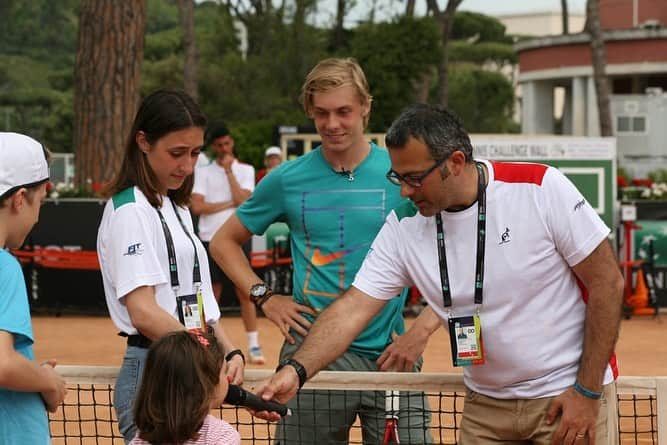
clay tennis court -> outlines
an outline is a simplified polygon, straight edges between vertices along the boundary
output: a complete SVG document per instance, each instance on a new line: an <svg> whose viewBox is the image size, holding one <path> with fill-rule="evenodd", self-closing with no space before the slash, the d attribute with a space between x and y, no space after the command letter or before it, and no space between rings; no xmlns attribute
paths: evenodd
<svg viewBox="0 0 667 445"><path fill-rule="evenodd" d="M108 317L51 317L37 316L33 320L36 341L35 352L37 361L55 357L61 365L119 366L124 352L124 339L116 335L116 329ZM637 317L623 322L617 350L622 376L667 376L667 323L652 317ZM424 355L424 372L461 373L460 368L451 367L448 336L444 329L440 329L432 336ZM260 339L268 363L261 367L249 365L248 368L274 369L283 337L276 327L264 317L259 320ZM247 345L240 316L224 316L226 330L236 345L243 348ZM622 443L644 444L655 443L646 434L638 438L624 439ZM242 425L238 427L243 437L255 437L257 427ZM66 440L56 439L54 443L81 444L98 442L74 437ZM651 419L640 418L638 427L651 429ZM352 431L351 440L359 440L358 431ZM449 430L446 443L452 443L453 432ZM647 410L646 403L640 403L638 410ZM244 422L251 422L248 416L242 412ZM112 443L112 440L103 440L98 443ZM438 401L431 398L432 407ZM408 324L413 323L414 319L408 319ZM123 443L117 439L113 443ZM97 397L106 397L101 393ZM108 399L101 402L108 403Z"/></svg>
<svg viewBox="0 0 667 445"><path fill-rule="evenodd" d="M61 364L74 365L91 365L120 366L125 347L125 340L117 335L117 330L108 317L87 317L69 316L55 317L35 316L33 321L36 361L54 358ZM667 375L667 314L663 314L661 320L650 317L636 317L622 322L620 336L617 348L621 375L652 376ZM461 372L460 368L452 368L448 335L444 329L439 329L431 338L424 355L424 372ZM260 341L267 361L265 368L274 368L277 364L279 351L283 338L278 329L267 318L259 318ZM225 329L235 344L242 349L246 348L246 337L240 316L223 315ZM415 319L407 319L409 325Z"/></svg>

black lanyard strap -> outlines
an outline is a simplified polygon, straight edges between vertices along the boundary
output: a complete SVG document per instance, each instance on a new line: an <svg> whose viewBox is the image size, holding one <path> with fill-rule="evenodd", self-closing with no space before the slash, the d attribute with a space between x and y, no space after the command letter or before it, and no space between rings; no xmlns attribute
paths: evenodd
<svg viewBox="0 0 667 445"><path fill-rule="evenodd" d="M484 171L480 163L476 163L476 167L478 172L478 187L477 200L478 206L476 264L475 277L474 303L480 306L483 302L484 262L486 218L486 187ZM450 285L447 264L444 232L441 213L439 212L435 214L436 220L438 255L441 284L441 288L443 296L444 307L452 307L452 301Z"/></svg>
<svg viewBox="0 0 667 445"><path fill-rule="evenodd" d="M165 237L169 263L170 280L172 288L177 289L179 286L177 263L174 244L171 232L163 215L159 209L156 209L159 216ZM201 282L201 277L200 266L197 253L196 245L181 218L173 201L171 202L174 212L184 232L192 244L194 251L193 282L197 287Z"/></svg>

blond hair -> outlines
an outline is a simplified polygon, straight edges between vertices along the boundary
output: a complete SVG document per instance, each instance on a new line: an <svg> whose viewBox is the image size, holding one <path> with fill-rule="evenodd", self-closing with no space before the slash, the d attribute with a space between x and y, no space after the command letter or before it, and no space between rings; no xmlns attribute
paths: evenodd
<svg viewBox="0 0 667 445"><path fill-rule="evenodd" d="M356 60L352 58L329 58L321 61L309 72L302 87L300 100L308 117L312 117L313 97L315 93L327 92L343 86L351 86L356 89L361 104L366 104L370 105L372 97L369 91L369 87L364 73ZM364 118L364 127L367 126L370 115L369 112Z"/></svg>

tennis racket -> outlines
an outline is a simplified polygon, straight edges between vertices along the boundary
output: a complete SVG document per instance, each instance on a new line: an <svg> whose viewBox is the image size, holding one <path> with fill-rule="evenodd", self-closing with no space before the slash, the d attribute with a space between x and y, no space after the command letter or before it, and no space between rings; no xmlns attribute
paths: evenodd
<svg viewBox="0 0 667 445"><path fill-rule="evenodd" d="M385 427L382 445L395 445L400 444L398 432L398 417L400 397L400 392L395 390L385 390Z"/></svg>

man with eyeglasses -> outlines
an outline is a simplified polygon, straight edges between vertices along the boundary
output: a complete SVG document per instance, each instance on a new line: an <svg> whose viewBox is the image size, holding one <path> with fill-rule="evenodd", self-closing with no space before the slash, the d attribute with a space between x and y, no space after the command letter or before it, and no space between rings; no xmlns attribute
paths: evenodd
<svg viewBox="0 0 667 445"><path fill-rule="evenodd" d="M471 142L457 117L449 111L427 105L415 105L407 108L389 128L386 138L393 167L386 175L410 201L391 212L349 290L319 317L294 359L303 365L307 376L311 376L343 349L386 303L392 300L397 288L413 282L450 332L453 365L464 367L464 381L468 388L460 431L460 444L530 443L535 444L608 444L605 397L617 375L614 347L620 322L623 282L607 237L610 231L572 183L555 168L540 164L495 162L473 159ZM257 389L260 396L285 401L299 388L295 374L282 369Z"/></svg>
<svg viewBox="0 0 667 445"><path fill-rule="evenodd" d="M302 342L315 318L348 288L389 212L403 202L398 190L383 177L390 165L388 153L365 138L364 130L369 120L372 100L362 68L353 59L327 59L318 63L308 75L302 89L302 103L322 140L321 146L297 159L281 164L261 181L250 198L242 205L211 240L211 251L226 273L278 327L286 340L280 354L280 366L304 377L303 368L291 356ZM303 391L298 403L291 401L292 415L279 424L275 436L280 444L315 444L348 443L350 426L358 416L362 425L363 443L382 443L386 415L384 394L376 391L361 391L345 397L332 397L329 392ZM425 310L407 333L392 341L394 334L404 334L403 308L407 292L396 287L395 299L387 304L373 321L333 357L327 369L337 371L376 371L381 370L420 371L421 364L420 354L428 337L439 321L431 310ZM276 295L253 271L239 248L253 234L261 234L275 221L285 222L289 227L293 267L293 296ZM400 397L399 431L401 443L431 443L427 403L423 393L407 392Z"/></svg>

